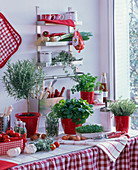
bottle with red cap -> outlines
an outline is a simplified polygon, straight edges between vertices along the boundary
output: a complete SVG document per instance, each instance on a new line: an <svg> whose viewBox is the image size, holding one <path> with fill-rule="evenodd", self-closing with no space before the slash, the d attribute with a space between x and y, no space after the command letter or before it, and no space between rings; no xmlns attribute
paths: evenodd
<svg viewBox="0 0 138 170"><path fill-rule="evenodd" d="M101 83L100 90L104 91L103 92L103 101L104 103L107 99L108 95L107 80L106 73L103 73L101 77Z"/></svg>

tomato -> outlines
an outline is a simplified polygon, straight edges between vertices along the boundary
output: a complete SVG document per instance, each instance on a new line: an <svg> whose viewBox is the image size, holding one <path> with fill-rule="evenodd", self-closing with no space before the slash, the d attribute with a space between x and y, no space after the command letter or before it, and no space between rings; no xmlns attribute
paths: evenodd
<svg viewBox="0 0 138 170"><path fill-rule="evenodd" d="M16 131L15 136L20 138L21 136L21 134L17 132Z"/></svg>
<svg viewBox="0 0 138 170"><path fill-rule="evenodd" d="M8 139L11 137L7 135L3 135L3 140Z"/></svg>
<svg viewBox="0 0 138 170"><path fill-rule="evenodd" d="M1 141L3 137L1 133L0 136L0 141Z"/></svg>
<svg viewBox="0 0 138 170"><path fill-rule="evenodd" d="M6 138L2 141L5 142L10 142L11 140L7 138Z"/></svg>
<svg viewBox="0 0 138 170"><path fill-rule="evenodd" d="M8 135L12 137L15 135L15 131L12 129L10 130L9 130L5 133Z"/></svg>
<svg viewBox="0 0 138 170"><path fill-rule="evenodd" d="M20 139L17 137L11 137L10 140L12 141L16 141Z"/></svg>
<svg viewBox="0 0 138 170"><path fill-rule="evenodd" d="M60 144L58 141L54 142L54 144L55 144L57 148L61 145Z"/></svg>
<svg viewBox="0 0 138 170"><path fill-rule="evenodd" d="M51 144L51 146L50 144L51 150L55 150L56 149L56 145L55 144Z"/></svg>

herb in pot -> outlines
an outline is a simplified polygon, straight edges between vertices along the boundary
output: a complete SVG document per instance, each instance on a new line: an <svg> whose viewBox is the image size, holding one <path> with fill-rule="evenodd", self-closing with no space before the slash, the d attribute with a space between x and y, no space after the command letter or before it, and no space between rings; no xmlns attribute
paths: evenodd
<svg viewBox="0 0 138 170"><path fill-rule="evenodd" d="M56 113L54 112L52 112L47 115L46 116L46 123L45 128L46 126L46 131L47 137L53 137L53 138L58 136L59 121L59 120Z"/></svg>
<svg viewBox="0 0 138 170"><path fill-rule="evenodd" d="M98 87L102 84L100 82L96 82L97 77L98 78L97 76L93 76L89 73L81 75L76 75L74 79L75 82L76 80L77 84L73 86L71 90L73 94L77 91L78 93L79 91L86 92L90 92L94 91L95 87L99 88Z"/></svg>
<svg viewBox="0 0 138 170"><path fill-rule="evenodd" d="M57 117L63 119L63 118L72 119L72 122L75 122L76 125L85 123L87 118L93 113L93 105L89 105L89 104L86 100L80 99L70 99L72 100L66 99L67 100L62 99L64 100L59 101L59 103L55 104L52 108L52 109L57 115Z"/></svg>
<svg viewBox="0 0 138 170"><path fill-rule="evenodd" d="M110 103L109 107L112 112L115 116L129 116L134 113L134 112L136 109L136 104L130 99L121 99L121 96L119 99L113 102L110 102Z"/></svg>
<svg viewBox="0 0 138 170"><path fill-rule="evenodd" d="M103 126L101 126L94 124L96 125L85 125L80 127L76 127L76 132L81 133L90 133L103 132L104 131Z"/></svg>

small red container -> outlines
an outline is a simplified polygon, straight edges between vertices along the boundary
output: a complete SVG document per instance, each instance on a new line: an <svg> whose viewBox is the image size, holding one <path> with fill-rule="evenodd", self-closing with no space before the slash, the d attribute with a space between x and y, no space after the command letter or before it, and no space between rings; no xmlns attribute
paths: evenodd
<svg viewBox="0 0 138 170"><path fill-rule="evenodd" d="M20 147L22 152L23 152L25 144L24 139L19 139L15 141L5 142L1 142L0 145L0 155L6 155L8 150L13 148Z"/></svg>
<svg viewBox="0 0 138 170"><path fill-rule="evenodd" d="M27 135L27 137L30 137L36 133L37 133L39 124L39 119L41 115L40 113L36 113L32 112L31 113L35 115L33 116L20 116L23 115L27 115L27 113L21 113L15 114L15 117L18 119L16 120L20 120L26 123Z"/></svg>
<svg viewBox="0 0 138 170"><path fill-rule="evenodd" d="M62 120L61 118L61 123L65 134L76 134L75 128L83 125L80 125L82 124L76 125L73 121L72 123L72 119L67 119L63 118Z"/></svg>
<svg viewBox="0 0 138 170"><path fill-rule="evenodd" d="M115 121L116 131L126 131L124 132L128 133L129 125L129 116L115 116Z"/></svg>
<svg viewBox="0 0 138 170"><path fill-rule="evenodd" d="M80 91L81 98L84 100L88 100L86 101L90 104L93 104L94 98L94 91L90 92L86 92Z"/></svg>

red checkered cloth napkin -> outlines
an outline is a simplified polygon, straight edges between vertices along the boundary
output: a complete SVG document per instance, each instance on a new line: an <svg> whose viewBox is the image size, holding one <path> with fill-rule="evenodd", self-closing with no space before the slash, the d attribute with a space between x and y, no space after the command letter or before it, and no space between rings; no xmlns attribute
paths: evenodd
<svg viewBox="0 0 138 170"><path fill-rule="evenodd" d="M1 12L0 14L0 68L1 68L5 65L7 61L18 49L20 45L22 40L21 37L12 26Z"/></svg>
<svg viewBox="0 0 138 170"><path fill-rule="evenodd" d="M1 160L0 161L0 170L7 170L7 169L12 167L18 165L18 164L12 162Z"/></svg>
<svg viewBox="0 0 138 170"><path fill-rule="evenodd" d="M112 139L100 140L101 141L97 140L94 140L90 139L83 141L77 141L65 140L59 139L59 141L61 144L72 145L83 145L96 146L103 150L108 156L111 160L111 161L115 162L116 160L119 156L122 151L125 147L127 143L128 138L125 136L121 138Z"/></svg>

